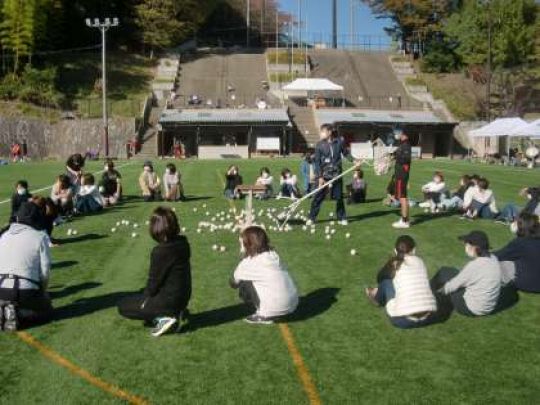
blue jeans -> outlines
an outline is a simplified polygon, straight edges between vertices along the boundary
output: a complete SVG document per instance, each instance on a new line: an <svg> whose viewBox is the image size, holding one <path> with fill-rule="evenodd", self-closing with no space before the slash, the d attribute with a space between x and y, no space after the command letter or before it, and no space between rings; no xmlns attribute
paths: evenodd
<svg viewBox="0 0 540 405"><path fill-rule="evenodd" d="M517 205L513 204L509 204L505 206L501 212L500 217L502 219L509 223L512 222L518 217L521 210Z"/></svg>
<svg viewBox="0 0 540 405"><path fill-rule="evenodd" d="M421 327L429 325L435 321L434 315L432 314L421 320L416 320L406 316L401 316L395 317L389 316L389 319L393 326L402 329L408 329ZM389 300L395 298L395 290L392 279L384 279L380 281L375 299L381 306L385 306Z"/></svg>
<svg viewBox="0 0 540 405"><path fill-rule="evenodd" d="M455 209L459 209L463 207L463 201L460 197L456 196L454 196L450 198L443 198L441 201L441 205L444 209L448 210Z"/></svg>
<svg viewBox="0 0 540 405"><path fill-rule="evenodd" d="M313 199L309 216L311 220L315 221L318 215L323 202L328 192L330 192L332 199L336 200L336 216L338 220L345 220L346 216L345 205L343 199L343 183L342 178L333 183L331 187L326 187L320 191L316 193Z"/></svg>
<svg viewBox="0 0 540 405"><path fill-rule="evenodd" d="M286 184L282 184L281 188L281 192L282 196L287 197L298 197L299 194L297 189L295 186L288 184L284 183Z"/></svg>
<svg viewBox="0 0 540 405"><path fill-rule="evenodd" d="M489 204L484 204L479 202L475 200L473 200L471 206L472 209L477 212L477 216L478 218L489 219L493 219L495 216L493 212L491 210Z"/></svg>

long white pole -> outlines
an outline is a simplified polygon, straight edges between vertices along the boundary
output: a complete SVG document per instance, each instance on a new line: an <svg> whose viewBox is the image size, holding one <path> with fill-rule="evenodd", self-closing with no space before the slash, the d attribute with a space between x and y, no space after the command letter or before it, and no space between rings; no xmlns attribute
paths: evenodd
<svg viewBox="0 0 540 405"><path fill-rule="evenodd" d="M107 82L106 75L106 35L107 27L101 27L102 39L102 109L103 123L104 133L105 153L105 157L108 158L109 156L108 118L107 105L107 91L106 86Z"/></svg>

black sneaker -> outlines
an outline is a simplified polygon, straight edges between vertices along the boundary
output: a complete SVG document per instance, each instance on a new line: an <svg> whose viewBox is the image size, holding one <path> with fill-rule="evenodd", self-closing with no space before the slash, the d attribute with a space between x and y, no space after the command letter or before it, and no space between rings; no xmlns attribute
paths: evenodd
<svg viewBox="0 0 540 405"><path fill-rule="evenodd" d="M18 330L18 323L17 310L15 305L11 303L8 304L3 307L4 320L3 329L4 331L13 332Z"/></svg>
<svg viewBox="0 0 540 405"><path fill-rule="evenodd" d="M262 324L267 325L272 324L274 323L273 319L261 316L257 314L254 314L249 316L244 319L246 323L253 324Z"/></svg>

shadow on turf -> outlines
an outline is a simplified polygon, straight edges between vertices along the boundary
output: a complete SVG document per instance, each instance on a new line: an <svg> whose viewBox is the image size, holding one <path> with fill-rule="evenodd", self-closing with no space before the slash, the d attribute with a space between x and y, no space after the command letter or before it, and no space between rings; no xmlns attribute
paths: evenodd
<svg viewBox="0 0 540 405"><path fill-rule="evenodd" d="M102 283L94 282L87 282L79 284L70 286L63 289L59 291L51 291L49 294L52 299L56 299L65 297L87 289L96 288L102 285Z"/></svg>
<svg viewBox="0 0 540 405"><path fill-rule="evenodd" d="M223 324L240 320L253 313L253 309L244 304L234 305L210 310L198 313L191 313L189 317L189 323L183 327L182 331L191 332L202 328L219 326ZM327 311L337 300L336 296L340 290L339 288L320 288L300 298L299 304L297 310L292 314L280 319L281 322L297 322L306 320L317 316Z"/></svg>
<svg viewBox="0 0 540 405"><path fill-rule="evenodd" d="M412 217L412 223L415 225L421 224L430 221L453 216L457 216L455 211L446 211L446 212L434 214L429 213L419 214Z"/></svg>
<svg viewBox="0 0 540 405"><path fill-rule="evenodd" d="M71 267L76 265L80 262L71 260L68 260L64 261L56 262L51 265L51 269L54 270L56 270Z"/></svg>
<svg viewBox="0 0 540 405"><path fill-rule="evenodd" d="M117 306L119 300L127 296L134 295L133 291L129 292L118 292L97 296L79 299L70 304L54 309L53 321L57 321L85 316L102 310ZM85 284L93 284L91 283L82 283ZM94 287L86 287L90 289Z"/></svg>
<svg viewBox="0 0 540 405"><path fill-rule="evenodd" d="M58 242L58 244L62 245L81 242L89 240L97 240L109 237L106 235L102 235L91 233L79 236L67 238L60 239L56 239L54 240Z"/></svg>

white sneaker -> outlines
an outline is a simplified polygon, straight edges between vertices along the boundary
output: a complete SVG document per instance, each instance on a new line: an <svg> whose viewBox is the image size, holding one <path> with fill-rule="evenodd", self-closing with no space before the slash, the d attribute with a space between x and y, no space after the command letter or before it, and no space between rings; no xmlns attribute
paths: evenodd
<svg viewBox="0 0 540 405"><path fill-rule="evenodd" d="M348 224L348 220L344 219L345 220L338 221L338 224L343 226L347 226Z"/></svg>
<svg viewBox="0 0 540 405"><path fill-rule="evenodd" d="M175 326L178 322L179 321L175 318L167 317L161 317L163 318L158 318L156 321L155 327L151 330L151 335L155 337L158 337L172 330L173 326Z"/></svg>
<svg viewBox="0 0 540 405"><path fill-rule="evenodd" d="M308 219L305 223L306 226L312 226L314 225L314 221L310 219Z"/></svg>
<svg viewBox="0 0 540 405"><path fill-rule="evenodd" d="M403 221L403 219L400 219L400 220L392 224L393 228L398 229L406 229L410 228L410 223L408 222Z"/></svg>

